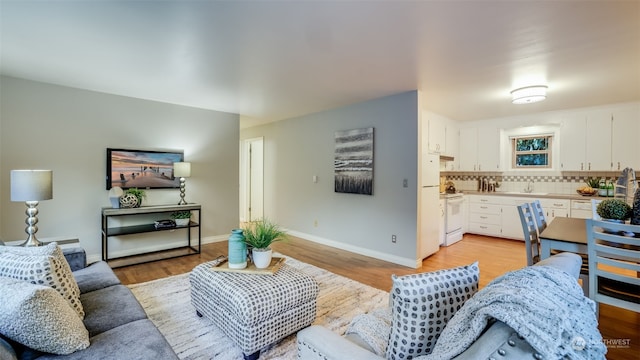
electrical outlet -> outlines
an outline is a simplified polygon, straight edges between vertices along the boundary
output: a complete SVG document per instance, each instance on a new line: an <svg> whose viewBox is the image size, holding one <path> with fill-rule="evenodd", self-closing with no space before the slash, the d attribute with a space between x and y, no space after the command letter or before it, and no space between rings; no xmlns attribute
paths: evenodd
<svg viewBox="0 0 640 360"><path fill-rule="evenodd" d="M408 187L408 179L403 179L403 187L406 188Z"/></svg>
<svg viewBox="0 0 640 360"><path fill-rule="evenodd" d="M396 243L397 239L396 235L392 235L391 238L392 243Z"/></svg>
<svg viewBox="0 0 640 360"><path fill-rule="evenodd" d="M313 221L315 222L313 223L315 228L316 227L318 226L318 222L317 219Z"/></svg>

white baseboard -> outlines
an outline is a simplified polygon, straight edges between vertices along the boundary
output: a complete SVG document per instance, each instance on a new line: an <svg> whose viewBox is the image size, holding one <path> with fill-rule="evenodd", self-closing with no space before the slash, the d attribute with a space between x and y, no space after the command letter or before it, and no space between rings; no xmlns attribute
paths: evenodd
<svg viewBox="0 0 640 360"><path fill-rule="evenodd" d="M309 234L304 233L292 230L287 230L287 233L293 236L328 246L356 253L362 255L367 256L412 268L418 268L422 266L422 261L413 259L405 258L369 249L343 243Z"/></svg>
<svg viewBox="0 0 640 360"><path fill-rule="evenodd" d="M142 248L129 249L120 251L110 252L110 258L115 258L152 252L166 250L171 250L169 249L180 247L185 245L185 240L164 244L157 246L149 246ZM201 244L213 243L227 240L228 235L219 235L217 236L203 237L201 240ZM101 254L87 254L87 262L91 263L102 260Z"/></svg>

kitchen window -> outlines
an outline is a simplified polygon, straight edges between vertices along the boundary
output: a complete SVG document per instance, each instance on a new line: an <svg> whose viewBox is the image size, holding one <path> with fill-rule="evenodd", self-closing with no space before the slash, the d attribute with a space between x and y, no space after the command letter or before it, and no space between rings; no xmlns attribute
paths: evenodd
<svg viewBox="0 0 640 360"><path fill-rule="evenodd" d="M552 135L532 135L527 136L511 137L512 159L512 168L517 169L532 168L551 168L552 148Z"/></svg>

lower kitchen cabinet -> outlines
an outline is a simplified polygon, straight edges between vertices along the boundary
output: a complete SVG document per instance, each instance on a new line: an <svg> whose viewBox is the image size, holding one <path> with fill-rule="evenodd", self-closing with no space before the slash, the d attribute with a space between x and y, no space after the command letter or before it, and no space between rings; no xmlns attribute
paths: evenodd
<svg viewBox="0 0 640 360"><path fill-rule="evenodd" d="M468 232L478 234L499 237L521 240L524 240L523 232L517 206L526 203L531 203L537 198L533 197L520 197L493 195L469 195L469 227ZM544 198L540 200L548 223L552 221L556 216L568 217L570 212L570 200L560 199Z"/></svg>
<svg viewBox="0 0 640 360"><path fill-rule="evenodd" d="M469 195L469 232L472 233L494 236L501 236L501 207L497 196Z"/></svg>

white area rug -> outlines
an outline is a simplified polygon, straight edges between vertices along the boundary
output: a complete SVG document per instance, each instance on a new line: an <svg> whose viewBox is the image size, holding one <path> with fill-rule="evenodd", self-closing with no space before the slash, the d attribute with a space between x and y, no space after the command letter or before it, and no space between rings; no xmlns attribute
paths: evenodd
<svg viewBox="0 0 640 360"><path fill-rule="evenodd" d="M154 281L129 286L147 313L149 317L164 335L180 359L201 359L234 360L243 359L241 350L208 320L197 316L191 303L188 273ZM373 309L388 306L388 293L357 282L303 262L287 257L286 263L315 278L320 288L317 303L317 316L314 324L322 325L339 334L343 334L348 324L356 315L368 312ZM285 339L262 350L260 359L295 359L297 353L295 333Z"/></svg>

